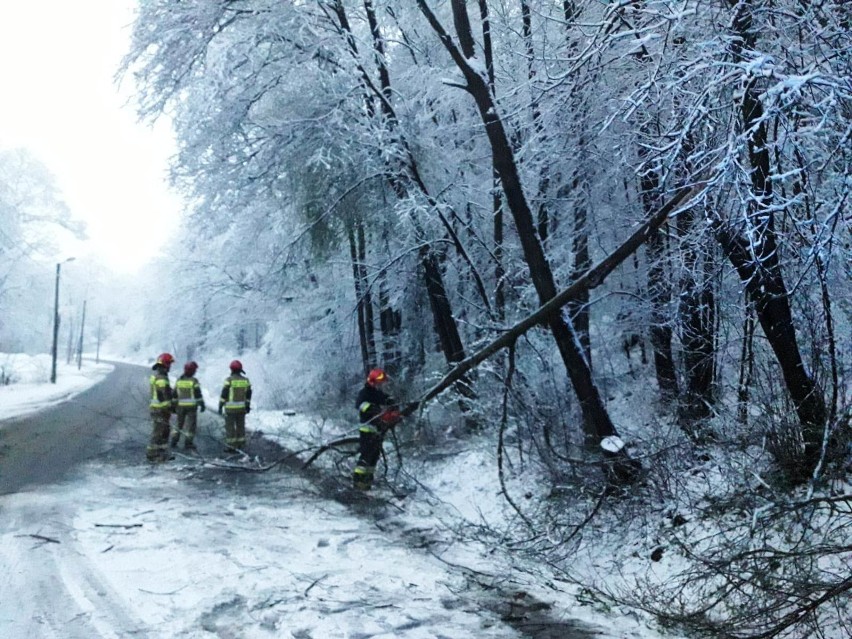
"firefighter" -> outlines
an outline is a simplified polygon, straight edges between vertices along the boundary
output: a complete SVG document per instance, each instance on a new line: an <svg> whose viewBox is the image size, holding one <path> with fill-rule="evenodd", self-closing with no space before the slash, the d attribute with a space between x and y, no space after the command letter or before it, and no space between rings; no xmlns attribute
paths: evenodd
<svg viewBox="0 0 852 639"><path fill-rule="evenodd" d="M245 419L251 408L252 389L250 381L245 375L241 362L233 359L229 366L231 373L225 380L220 396L218 411L220 415L224 413L225 421L226 441L225 452L236 452L244 450L246 442L245 425Z"/></svg>
<svg viewBox="0 0 852 639"><path fill-rule="evenodd" d="M204 412L206 408L199 381L195 376L198 366L197 362L191 361L184 364L184 371L175 384L177 423L172 433L170 443L172 448L177 447L182 433L184 437L184 450L197 450L194 441L197 428L197 415L198 411Z"/></svg>
<svg viewBox="0 0 852 639"><path fill-rule="evenodd" d="M153 462L162 462L173 458L169 451L169 439L171 414L174 410L174 395L168 375L171 365L174 361L174 357L169 353L161 353L152 367L153 372L149 378L150 390L150 396L149 409L152 422L152 433L146 452L147 460Z"/></svg>
<svg viewBox="0 0 852 639"><path fill-rule="evenodd" d="M357 394L356 405L359 412L359 457L353 472L353 484L356 489L368 491L372 488L376 464L382 452L384 436L388 429L398 423L401 417L395 405L395 401L380 388L389 380L384 370L376 368L369 371L365 384Z"/></svg>

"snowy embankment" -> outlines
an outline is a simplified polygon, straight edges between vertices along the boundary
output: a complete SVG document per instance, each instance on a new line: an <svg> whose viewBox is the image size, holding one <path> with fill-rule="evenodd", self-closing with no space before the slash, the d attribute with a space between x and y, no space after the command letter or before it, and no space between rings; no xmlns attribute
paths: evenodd
<svg viewBox="0 0 852 639"><path fill-rule="evenodd" d="M22 354L0 354L0 418L7 419L32 413L46 407L58 404L71 398L101 380L113 369L112 365L105 363L97 364L88 360L83 361L79 369L76 364L57 363L56 383L50 383L52 361L50 355L31 356Z"/></svg>

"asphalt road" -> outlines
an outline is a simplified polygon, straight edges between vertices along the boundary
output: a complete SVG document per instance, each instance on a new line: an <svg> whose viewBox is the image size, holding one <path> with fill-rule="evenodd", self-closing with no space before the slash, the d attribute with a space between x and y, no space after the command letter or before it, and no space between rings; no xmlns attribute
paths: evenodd
<svg viewBox="0 0 852 639"><path fill-rule="evenodd" d="M88 461L96 457L119 464L143 462L151 428L147 410L149 370L145 367L110 361L116 367L103 381L70 400L33 414L0 421L0 496L73 479L75 472ZM204 433L221 431L221 424L209 413L200 416L197 443L201 452L221 449L221 444Z"/></svg>
<svg viewBox="0 0 852 639"><path fill-rule="evenodd" d="M149 371L146 367L110 362L116 367L103 381L71 399L34 414L0 421L0 572L0 636L4 639L114 639L167 636L156 632L148 632L137 611L113 587L104 571L92 563L75 543L75 521L81 508L94 508L96 504L80 504L64 499L61 485L74 483L90 461L130 467L128 473L149 466L144 453L152 430L147 409ZM216 436L222 425L213 415L200 420L203 435L197 438L199 450L221 450L221 442ZM116 496L105 495L108 501Z"/></svg>

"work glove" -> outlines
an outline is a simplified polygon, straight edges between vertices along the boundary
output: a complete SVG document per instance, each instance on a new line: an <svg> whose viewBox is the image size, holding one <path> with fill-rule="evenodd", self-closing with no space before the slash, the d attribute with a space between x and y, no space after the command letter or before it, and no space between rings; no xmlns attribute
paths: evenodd
<svg viewBox="0 0 852 639"><path fill-rule="evenodd" d="M201 403L200 406L200 412L205 412L206 408L205 404L203 403Z"/></svg>
<svg viewBox="0 0 852 639"><path fill-rule="evenodd" d="M397 423L402 419L401 413L397 410L387 410L382 413L381 419L384 423L392 425Z"/></svg>
<svg viewBox="0 0 852 639"><path fill-rule="evenodd" d="M383 433L392 428L401 421L402 417L399 411L390 409L384 411L379 418L379 430Z"/></svg>
<svg viewBox="0 0 852 639"><path fill-rule="evenodd" d="M222 415L223 413L223 406L221 405L219 405L217 411L219 415Z"/></svg>
<svg viewBox="0 0 852 639"><path fill-rule="evenodd" d="M247 405L246 408L246 414L250 413L251 409L251 407Z"/></svg>

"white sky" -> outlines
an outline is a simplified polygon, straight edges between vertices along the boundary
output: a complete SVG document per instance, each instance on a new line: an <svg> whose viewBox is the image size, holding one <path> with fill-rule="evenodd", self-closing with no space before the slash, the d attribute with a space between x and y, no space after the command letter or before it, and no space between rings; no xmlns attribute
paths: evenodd
<svg viewBox="0 0 852 639"><path fill-rule="evenodd" d="M176 228L180 209L179 199L167 190L166 177L167 160L174 150L167 125L152 128L137 123L134 111L118 93L113 77L125 50L136 4L135 0L24 0L4 3L0 28L0 147L27 147L54 175L74 215L87 223L89 239L85 246L63 247L67 254L82 257L86 254L97 255L118 272L133 272L157 253L161 242Z"/></svg>
<svg viewBox="0 0 852 639"><path fill-rule="evenodd" d="M6 639L61 636L70 639L141 637L239 637L243 639L372 637L376 639L431 639L440 638L523 639L500 615L521 613L504 602L488 610L488 592L475 588L463 567L475 571L477 582L495 581L521 601L532 596L551 605L559 618L595 628L597 639L663 639L641 619L612 607L607 614L577 603L577 588L561 581L558 591L541 586L547 581L545 565L524 565L522 556L507 561L482 543L454 540L453 528L509 519L512 513L496 489L496 454L490 442L467 441L459 454L429 463L429 474L413 470L424 487L396 504L386 491L378 494L391 501L382 513L352 509L327 498L299 473L276 469L226 483L203 476L200 459L181 456L157 468L143 461L148 419L140 415L139 465L93 464L74 479L60 485L40 487L0 497L0 626ZM112 366L84 360L82 370L60 363L56 385L48 384L50 357L0 354L0 365L22 382L0 387L2 418L29 413L73 397L104 378ZM250 427L292 449L303 448L303 438L315 432L318 420L301 415L284 417L280 411L252 410ZM340 435L325 421L330 439ZM636 562L647 571L648 559Z"/></svg>

